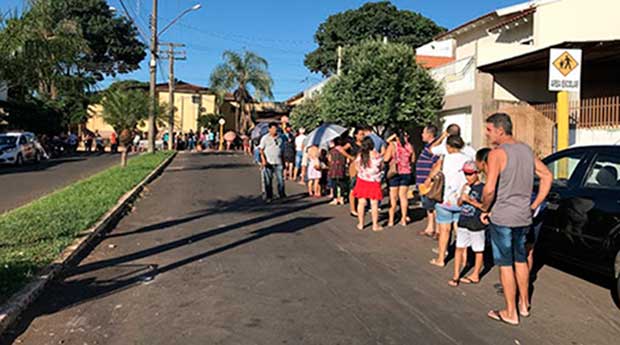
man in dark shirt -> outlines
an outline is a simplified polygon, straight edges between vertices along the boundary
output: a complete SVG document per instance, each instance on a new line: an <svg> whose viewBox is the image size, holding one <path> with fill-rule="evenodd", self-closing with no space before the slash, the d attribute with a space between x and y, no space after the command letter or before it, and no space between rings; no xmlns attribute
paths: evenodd
<svg viewBox="0 0 620 345"><path fill-rule="evenodd" d="M434 155L431 151L431 146L435 141L438 133L438 129L435 125L430 125L425 127L422 133L422 140L424 143L424 148L420 154L416 163L416 184L419 190L420 185L424 184L430 173L434 164L436 163L439 157ZM421 235L425 235L431 237L435 236L436 232L435 227L435 217L434 210L435 202L422 195L422 203L423 207L427 212L427 224L426 229L418 233Z"/></svg>

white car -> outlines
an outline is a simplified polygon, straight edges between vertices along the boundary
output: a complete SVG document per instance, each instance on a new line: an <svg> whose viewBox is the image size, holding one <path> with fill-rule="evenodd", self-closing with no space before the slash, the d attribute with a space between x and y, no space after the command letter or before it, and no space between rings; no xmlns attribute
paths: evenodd
<svg viewBox="0 0 620 345"><path fill-rule="evenodd" d="M8 164L21 165L26 162L30 161L37 162L46 157L46 155L42 147L38 142L34 134L29 132L10 132L0 134L0 164Z"/></svg>

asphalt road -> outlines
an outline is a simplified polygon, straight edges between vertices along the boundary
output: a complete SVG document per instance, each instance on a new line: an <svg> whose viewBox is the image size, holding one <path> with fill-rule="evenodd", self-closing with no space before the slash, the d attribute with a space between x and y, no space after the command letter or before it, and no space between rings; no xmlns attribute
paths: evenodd
<svg viewBox="0 0 620 345"><path fill-rule="evenodd" d="M617 342L620 331L620 313L605 288L547 266L543 267L535 284L532 315L517 327L504 325L486 318L487 310L502 306L502 297L496 292L497 274L494 269L476 286L447 287L451 268L441 269L428 265L434 241L414 235L423 224L392 228L380 233L358 232L345 207L328 206L326 200L302 199L300 186L289 185L289 201L265 206L259 199L258 171L245 157L181 154L149 190L133 211L80 263L58 282L54 283L5 340L3 344L75 344L144 345L265 344L591 344L609 345Z"/></svg>
<svg viewBox="0 0 620 345"><path fill-rule="evenodd" d="M73 157L61 158L43 161L37 164L27 164L21 167L0 166L0 188L2 192L0 198L0 213L19 207L41 197L81 179L88 177L102 170L120 162L120 154L88 155L84 154Z"/></svg>

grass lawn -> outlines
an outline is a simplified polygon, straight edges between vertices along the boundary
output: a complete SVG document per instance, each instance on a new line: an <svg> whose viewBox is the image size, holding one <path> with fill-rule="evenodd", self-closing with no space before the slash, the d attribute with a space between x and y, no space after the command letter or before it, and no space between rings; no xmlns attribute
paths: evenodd
<svg viewBox="0 0 620 345"><path fill-rule="evenodd" d="M28 282L34 274L50 263L75 239L77 234L93 225L97 220L117 203L120 197L133 188L161 163L173 153L167 152L159 152L153 155L142 155L129 160L127 168L114 167L51 194L20 208L0 215L0 303L5 301Z"/></svg>

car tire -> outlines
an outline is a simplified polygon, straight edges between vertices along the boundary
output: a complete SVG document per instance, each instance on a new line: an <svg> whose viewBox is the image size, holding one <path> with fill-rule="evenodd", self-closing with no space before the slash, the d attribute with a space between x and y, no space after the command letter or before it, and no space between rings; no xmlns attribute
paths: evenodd
<svg viewBox="0 0 620 345"><path fill-rule="evenodd" d="M15 165L17 166L21 166L25 163L24 162L22 154L18 154L16 157L15 161Z"/></svg>

